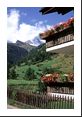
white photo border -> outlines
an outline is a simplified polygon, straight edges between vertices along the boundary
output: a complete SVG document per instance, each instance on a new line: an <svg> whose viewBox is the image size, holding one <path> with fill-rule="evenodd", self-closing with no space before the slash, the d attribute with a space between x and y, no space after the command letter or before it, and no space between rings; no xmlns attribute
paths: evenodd
<svg viewBox="0 0 82 117"><path fill-rule="evenodd" d="M0 0L0 48L1 46L0 51L0 116L80 116L81 114L81 0L44 0L22 0ZM7 109L7 7L52 7L50 6L55 7L74 7L74 109Z"/></svg>

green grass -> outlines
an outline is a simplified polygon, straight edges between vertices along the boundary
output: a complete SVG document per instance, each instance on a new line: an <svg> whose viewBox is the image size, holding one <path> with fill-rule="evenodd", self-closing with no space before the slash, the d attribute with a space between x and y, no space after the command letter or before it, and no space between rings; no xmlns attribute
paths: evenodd
<svg viewBox="0 0 82 117"><path fill-rule="evenodd" d="M18 75L18 79L23 79L25 75L26 70L30 67L27 65L23 66L18 67L18 65L16 68L16 72ZM30 65L31 68L34 69L35 73L38 73L36 72L40 73L40 72L37 66L35 65Z"/></svg>
<svg viewBox="0 0 82 117"><path fill-rule="evenodd" d="M66 56L66 57L63 55L59 55L57 56L55 57L54 55L53 58L50 60L46 60L42 62L37 63L33 65L30 65L31 68L35 71L36 79L30 81L28 80L24 80L26 70L29 68L29 65L25 65L23 62L20 66L16 66L16 70L15 68L17 74L18 74L17 80L15 80L9 79L7 82L8 87L9 85L13 86L13 85L17 87L27 89L32 89L32 87L34 91L35 90L39 87L37 87L39 79L40 79L42 73L44 68L48 67L59 68L60 71L62 71L62 73L68 73L73 72L73 66L74 62L73 64L74 61L72 56ZM36 86L33 86L34 83Z"/></svg>
<svg viewBox="0 0 82 117"><path fill-rule="evenodd" d="M38 80L29 81L25 80L15 80L9 79L11 80L7 80L7 84L10 85L27 85L30 84L28 85L35 84L35 86L38 82Z"/></svg>
<svg viewBox="0 0 82 117"><path fill-rule="evenodd" d="M22 90L20 89L28 90L34 92L36 92L38 89L38 80L29 81L25 80L13 80L11 79L7 81L7 86L11 88L19 89Z"/></svg>
<svg viewBox="0 0 82 117"><path fill-rule="evenodd" d="M73 60L74 62L73 57L69 56L68 57L64 57L64 55L60 55L56 57L54 57L50 60L46 60L42 62L38 63L37 63L34 65L30 65L31 68L34 69L36 75L38 79L40 79L40 75L38 74L41 74L44 68L47 67L52 67L57 68L58 67L60 71L62 71L64 73L68 73L73 72L73 63L74 65ZM23 79L25 75L26 70L30 67L27 65L22 65L24 66L20 65L22 66L16 66L16 72L18 75L18 79Z"/></svg>

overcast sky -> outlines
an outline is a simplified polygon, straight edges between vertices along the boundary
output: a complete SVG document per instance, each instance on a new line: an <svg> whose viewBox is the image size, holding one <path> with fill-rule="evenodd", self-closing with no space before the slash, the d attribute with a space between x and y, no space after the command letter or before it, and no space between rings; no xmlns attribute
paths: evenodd
<svg viewBox="0 0 82 117"><path fill-rule="evenodd" d="M19 40L24 42L28 40L32 40L36 37L40 35L38 34L46 30L47 29L48 29L52 26L58 23L66 21L71 17L75 16L74 15L73 11L70 12L65 15L63 15L56 13L52 13L45 15L43 15L39 12L41 8L39 7L8 7L7 10L7 29L8 33L7 36L7 40L14 42L17 42L15 41Z"/></svg>

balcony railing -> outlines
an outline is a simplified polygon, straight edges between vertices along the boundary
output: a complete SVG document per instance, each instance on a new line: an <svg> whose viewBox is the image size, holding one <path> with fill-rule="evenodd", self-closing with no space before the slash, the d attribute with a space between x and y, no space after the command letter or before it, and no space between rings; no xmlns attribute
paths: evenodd
<svg viewBox="0 0 82 117"><path fill-rule="evenodd" d="M68 34L68 35L61 37L60 37L56 39L52 39L52 40L47 42L46 45L47 48L54 46L55 46L65 43L69 42L74 40L74 34Z"/></svg>

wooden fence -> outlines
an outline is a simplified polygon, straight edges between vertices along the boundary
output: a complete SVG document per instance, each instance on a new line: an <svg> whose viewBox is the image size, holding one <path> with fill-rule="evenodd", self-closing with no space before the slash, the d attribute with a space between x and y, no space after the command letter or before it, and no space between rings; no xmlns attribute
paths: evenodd
<svg viewBox="0 0 82 117"><path fill-rule="evenodd" d="M39 109L37 108L42 109L73 109L74 107L74 98L67 96L69 97L64 96L66 97L63 96L63 98L60 94L60 96L56 96L56 95L51 96L47 94L34 94L30 92L16 89L12 90L14 89L8 89L7 94L8 98L11 99L12 99L21 103L32 106L34 110L35 108Z"/></svg>

